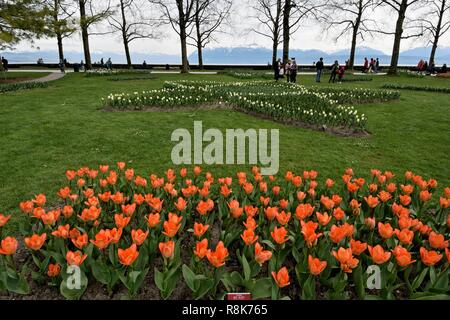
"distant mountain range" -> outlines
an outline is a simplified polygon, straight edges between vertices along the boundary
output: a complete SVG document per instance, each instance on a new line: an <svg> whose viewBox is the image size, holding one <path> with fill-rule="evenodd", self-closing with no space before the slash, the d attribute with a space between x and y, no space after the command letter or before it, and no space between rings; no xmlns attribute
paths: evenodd
<svg viewBox="0 0 450 320"><path fill-rule="evenodd" d="M268 64L271 60L272 53L270 49L257 47L237 47L233 48L205 48L203 58L205 64L232 64L234 65L245 64L263 65ZM343 63L349 57L349 50L341 50L334 52L325 52L320 50L310 49L303 50L297 49L293 49L290 53L291 57L296 57L298 64L312 64L323 56L325 63L332 63L335 59ZM49 63L56 63L58 60L58 55L56 50L51 50L47 51L9 52L0 53L8 59L10 63L34 63L40 58ZM180 64L180 59L179 55L175 55L132 53L132 59L133 63L138 64L143 63L144 59L148 64ZM431 49L430 47L419 47L401 52L399 62L400 65L415 65L421 59L428 60ZM365 57L370 58L379 58L382 65L388 65L390 62L390 55L378 50L367 47L358 47L356 53L356 64L362 64ZM112 59L113 63L126 63L125 55L119 53L105 52L92 52L92 60L96 62L103 58L105 62L108 58ZM436 54L436 64L450 63L450 47L439 47ZM65 53L66 57L69 62L78 62L84 59L83 52L77 52L69 51ZM189 61L193 65L197 63L197 52L193 52L189 57ZM278 54L281 56L281 49Z"/></svg>

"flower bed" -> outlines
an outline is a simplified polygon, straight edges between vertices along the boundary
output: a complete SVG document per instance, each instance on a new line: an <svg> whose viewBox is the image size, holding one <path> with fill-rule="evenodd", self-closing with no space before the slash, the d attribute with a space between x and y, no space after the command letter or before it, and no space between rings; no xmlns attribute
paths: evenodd
<svg viewBox="0 0 450 320"><path fill-rule="evenodd" d="M44 88L48 87L48 83L44 82L25 82L23 83L18 83L4 84L0 84L0 93L22 90L38 88Z"/></svg>
<svg viewBox="0 0 450 320"><path fill-rule="evenodd" d="M168 107L177 107L198 105L207 103L216 104L231 105L237 109L246 112L251 112L269 117L275 120L287 122L294 121L310 124L349 128L363 131L367 120L364 114L358 114L354 107L348 104L355 103L364 103L376 101L385 101L398 98L400 94L396 91L386 90L349 89L321 88L314 87L310 88L300 85L262 81L236 82L232 83L205 81L179 81L177 82L166 82L163 89L140 92L116 94L109 95L106 99L102 99L105 106L123 110L130 109L139 110L149 106Z"/></svg>
<svg viewBox="0 0 450 320"><path fill-rule="evenodd" d="M424 91L432 92L445 93L450 93L450 88L448 87L444 87L424 86L405 84L401 84L387 83L382 86L382 88L399 90L403 90Z"/></svg>
<svg viewBox="0 0 450 320"><path fill-rule="evenodd" d="M192 173L182 168L179 173L170 169L161 177L151 173L149 178L137 174L122 162L113 167L101 165L98 169L84 168L66 171L67 183L58 192L60 203L48 208L46 196L41 194L20 203L23 218L20 227L23 238L20 244L15 237L0 234L0 290L28 294L27 266L18 266L14 258L19 245L28 248L34 264L31 280L43 286L58 286L62 295L70 300L82 297L89 283L100 283L111 293L123 287L131 299L147 286L157 286L161 298L166 299L184 282L194 298L222 298L224 292L251 292L254 298L291 299L340 298L386 298L449 298L449 272L450 188L444 188L444 195L437 195L437 181L407 172L396 179L390 171L371 170L370 178L365 179L355 175L352 169L346 169L341 181L326 179L314 171L305 171L300 175L289 172L277 177L263 177L255 166L250 173L238 172L235 177L216 177L196 166ZM380 271L378 289L367 288L369 267ZM1 214L0 219L0 233L12 216ZM78 288L70 285L74 274L79 275Z"/></svg>
<svg viewBox="0 0 450 320"><path fill-rule="evenodd" d="M272 79L275 77L271 74L269 74L265 72L261 72L244 70L241 71L237 70L229 70L227 71L222 71L217 74L219 74L229 76L238 79L244 80L263 79Z"/></svg>

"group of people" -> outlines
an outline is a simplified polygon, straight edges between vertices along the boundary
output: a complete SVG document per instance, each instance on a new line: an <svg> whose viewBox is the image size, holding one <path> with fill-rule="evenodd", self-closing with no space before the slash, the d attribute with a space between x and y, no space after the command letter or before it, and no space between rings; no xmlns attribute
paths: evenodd
<svg viewBox="0 0 450 320"><path fill-rule="evenodd" d="M5 57L1 57L0 60L0 71L8 71L8 61Z"/></svg>
<svg viewBox="0 0 450 320"><path fill-rule="evenodd" d="M100 65L102 68L106 68L108 70L112 70L112 63L111 58L108 58L108 59L105 64L103 57L100 61Z"/></svg>
<svg viewBox="0 0 450 320"><path fill-rule="evenodd" d="M416 71L420 73L425 73L430 75L434 75L438 73L446 73L448 72L446 64L443 64L440 70L437 69L434 63L428 64L429 63L425 60L421 59L418 64L416 68Z"/></svg>
<svg viewBox="0 0 450 320"><path fill-rule="evenodd" d="M296 81L298 70L298 66L295 58L290 58L284 66L280 58L274 67L274 73L275 73L274 77L277 82L279 79L284 77L285 74L287 81L287 82L296 83Z"/></svg>
<svg viewBox="0 0 450 320"><path fill-rule="evenodd" d="M373 59L375 58L371 58L370 61L366 58L364 58L364 63L362 72L365 73L378 73L380 65L379 62L379 58Z"/></svg>

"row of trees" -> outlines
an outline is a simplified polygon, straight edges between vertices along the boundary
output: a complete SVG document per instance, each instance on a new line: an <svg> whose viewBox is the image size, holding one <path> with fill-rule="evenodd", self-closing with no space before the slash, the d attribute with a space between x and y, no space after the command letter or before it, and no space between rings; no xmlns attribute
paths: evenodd
<svg viewBox="0 0 450 320"><path fill-rule="evenodd" d="M31 40L42 37L56 37L60 59L64 59L63 39L71 36L76 32L81 32L86 68L92 68L89 44L90 36L109 33L117 33L121 36L128 65L131 66L130 43L138 39L149 38L157 38L156 29L162 25L170 25L180 40L182 60L182 72L188 72L188 46L194 46L198 52L199 66L203 67L203 49L227 26L231 25L230 18L237 0L180 0L0 0L0 49L10 48L22 40ZM377 34L391 35L394 39L389 73L396 73L400 50L401 41L408 38L425 37L430 40L432 47L429 64L434 63L434 58L440 39L450 28L450 0L247 0L249 11L256 22L252 31L270 39L273 45L272 64L276 64L279 45L283 50L282 58L285 63L289 59L290 38L309 20L319 21L325 32L337 32L336 41L342 41L346 35L351 39L349 62L351 68L354 64L357 44L366 37L373 37ZM375 11L382 8L388 17L395 16L395 28L390 30L386 24L373 18ZM417 18L411 18L418 10L424 13Z"/></svg>

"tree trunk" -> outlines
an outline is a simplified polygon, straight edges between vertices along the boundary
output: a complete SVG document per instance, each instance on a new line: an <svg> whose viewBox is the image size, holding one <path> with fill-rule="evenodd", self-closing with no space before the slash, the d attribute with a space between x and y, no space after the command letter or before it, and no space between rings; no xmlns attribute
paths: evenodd
<svg viewBox="0 0 450 320"><path fill-rule="evenodd" d="M92 67L89 44L89 36L87 28L86 19L86 15L85 0L79 0L80 12L80 25L82 37L83 46L85 61L85 69L91 71Z"/></svg>
<svg viewBox="0 0 450 320"><path fill-rule="evenodd" d="M127 67L132 70L132 65L130 53L129 48L129 43L127 33L127 22L125 13L125 9L123 0L120 0L120 4L122 19L122 35L125 52L127 63Z"/></svg>
<svg viewBox="0 0 450 320"><path fill-rule="evenodd" d="M58 47L59 61L64 61L64 55L62 39L62 34L60 28L58 24L59 20L59 12L60 0L54 0L54 6L53 17L55 25L55 30L54 30L56 34L57 42Z"/></svg>
<svg viewBox="0 0 450 320"><path fill-rule="evenodd" d="M283 15L283 63L285 64L288 62L289 58L289 53L290 31L290 23L291 1L293 0L285 0Z"/></svg>
<svg viewBox="0 0 450 320"><path fill-rule="evenodd" d="M362 17L363 4L363 0L359 0L358 7L358 15L353 26L352 38L350 54L349 63L348 65L351 70L354 67L355 57L357 42L357 38L361 21Z"/></svg>
<svg viewBox="0 0 450 320"><path fill-rule="evenodd" d="M199 69L202 70L203 70L203 54L202 50L203 48L202 41L202 37L200 27L200 23L198 11L198 1L197 3L197 12L195 16L196 29L197 37L197 45L198 57L198 61Z"/></svg>
<svg viewBox="0 0 450 320"><path fill-rule="evenodd" d="M187 50L187 44L186 19L183 7L183 1L181 0L177 0L177 4L179 19L179 26L180 30L179 30L181 49L181 56L182 60L181 73L188 73L189 71L188 63Z"/></svg>
<svg viewBox="0 0 450 320"><path fill-rule="evenodd" d="M438 23L436 27L433 43L431 52L429 60L429 64L430 66L434 63L436 50L437 50L439 40L442 26L442 21L445 10L446 0L442 0L441 8L439 14L439 18Z"/></svg>
<svg viewBox="0 0 450 320"><path fill-rule="evenodd" d="M278 45L278 41L276 37L273 42L273 46L272 59L272 67L275 68L277 64L277 55Z"/></svg>
<svg viewBox="0 0 450 320"><path fill-rule="evenodd" d="M397 21L392 54L390 66L388 74L393 75L397 74L398 62L400 53L400 49L401 41L403 33L403 25L405 18L406 12L408 5L408 0L402 0L398 12L398 17Z"/></svg>
<svg viewBox="0 0 450 320"><path fill-rule="evenodd" d="M278 46L279 42L280 32L280 21L282 6L282 0L277 0L277 6L276 17L273 32L273 43L272 62L272 66L274 69L277 65Z"/></svg>

